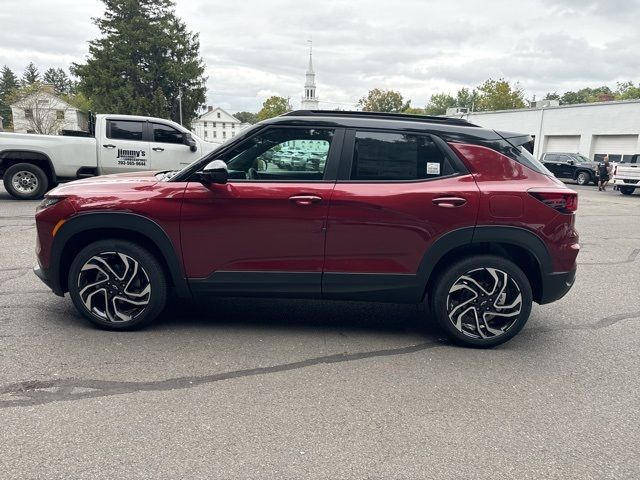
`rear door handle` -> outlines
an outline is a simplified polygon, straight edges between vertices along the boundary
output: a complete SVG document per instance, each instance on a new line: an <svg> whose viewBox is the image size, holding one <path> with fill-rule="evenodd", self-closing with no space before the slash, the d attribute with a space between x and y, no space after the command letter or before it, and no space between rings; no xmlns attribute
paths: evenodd
<svg viewBox="0 0 640 480"><path fill-rule="evenodd" d="M304 206L308 206L322 201L321 197L313 195L297 195L289 197L290 201L294 202L298 205Z"/></svg>
<svg viewBox="0 0 640 480"><path fill-rule="evenodd" d="M462 206L466 203L466 199L458 197L440 197L432 200L433 203L438 206L444 208L453 208Z"/></svg>
<svg viewBox="0 0 640 480"><path fill-rule="evenodd" d="M111 148L116 148L116 145L110 144L103 144L103 147L106 148L113 149Z"/></svg>
<svg viewBox="0 0 640 480"><path fill-rule="evenodd" d="M155 147L151 149L154 151L159 152L164 151L164 148L160 147Z"/></svg>

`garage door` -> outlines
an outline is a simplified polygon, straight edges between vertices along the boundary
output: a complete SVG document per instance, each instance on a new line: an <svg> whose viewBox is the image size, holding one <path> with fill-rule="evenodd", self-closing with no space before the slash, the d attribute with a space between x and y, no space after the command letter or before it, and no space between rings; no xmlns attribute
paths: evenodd
<svg viewBox="0 0 640 480"><path fill-rule="evenodd" d="M598 159L605 154L609 154L612 161L619 161L622 156L626 158L638 152L638 135L598 135L593 137L593 151L594 157Z"/></svg>
<svg viewBox="0 0 640 480"><path fill-rule="evenodd" d="M576 135L577 136L546 136L547 141L546 145L545 152L556 152L577 153L579 148L580 136Z"/></svg>

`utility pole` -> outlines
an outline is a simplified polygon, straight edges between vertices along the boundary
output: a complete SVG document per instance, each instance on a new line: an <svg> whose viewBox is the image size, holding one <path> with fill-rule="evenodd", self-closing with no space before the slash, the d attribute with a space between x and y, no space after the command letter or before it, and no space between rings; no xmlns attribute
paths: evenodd
<svg viewBox="0 0 640 480"><path fill-rule="evenodd" d="M178 96L179 106L179 122L182 127L183 123L182 104L182 91L180 88Z"/></svg>

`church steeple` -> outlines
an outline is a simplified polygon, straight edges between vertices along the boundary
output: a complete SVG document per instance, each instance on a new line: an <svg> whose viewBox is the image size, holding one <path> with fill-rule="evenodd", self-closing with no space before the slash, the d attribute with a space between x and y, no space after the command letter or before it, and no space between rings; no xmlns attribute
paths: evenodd
<svg viewBox="0 0 640 480"><path fill-rule="evenodd" d="M316 96L316 92L315 73L313 69L312 48L312 43L309 39L309 44L310 48L309 53L309 61L304 88L304 94L301 103L301 108L304 110L317 110L319 106L318 98Z"/></svg>

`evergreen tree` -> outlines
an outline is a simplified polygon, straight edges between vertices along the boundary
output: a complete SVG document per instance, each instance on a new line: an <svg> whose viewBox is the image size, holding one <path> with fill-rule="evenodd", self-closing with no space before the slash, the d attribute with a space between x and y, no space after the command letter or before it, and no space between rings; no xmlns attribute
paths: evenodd
<svg viewBox="0 0 640 480"><path fill-rule="evenodd" d="M106 7L104 16L95 20L102 36L90 42L89 55L85 64L73 64L72 73L80 78L78 89L88 97L97 112L148 115L155 114L178 121L180 117L178 95L182 92L183 118L187 127L196 115L198 107L204 103L206 91L203 62L199 55L199 36L188 30L185 24L175 14L175 6L173 0L102 0Z"/></svg>
<svg viewBox="0 0 640 480"><path fill-rule="evenodd" d="M22 78L22 85L25 86L32 85L40 80L40 74L37 68L32 61L30 62L25 69Z"/></svg>
<svg viewBox="0 0 640 480"><path fill-rule="evenodd" d="M43 81L44 83L53 85L55 92L59 95L67 95L72 93L73 82L70 79L64 70L61 68L53 69L55 68L50 68L43 74Z"/></svg>
<svg viewBox="0 0 640 480"><path fill-rule="evenodd" d="M9 105L11 96L19 87L19 80L11 69L5 65L0 72L0 116L3 117L3 124L5 128L12 123L12 118L11 109Z"/></svg>

